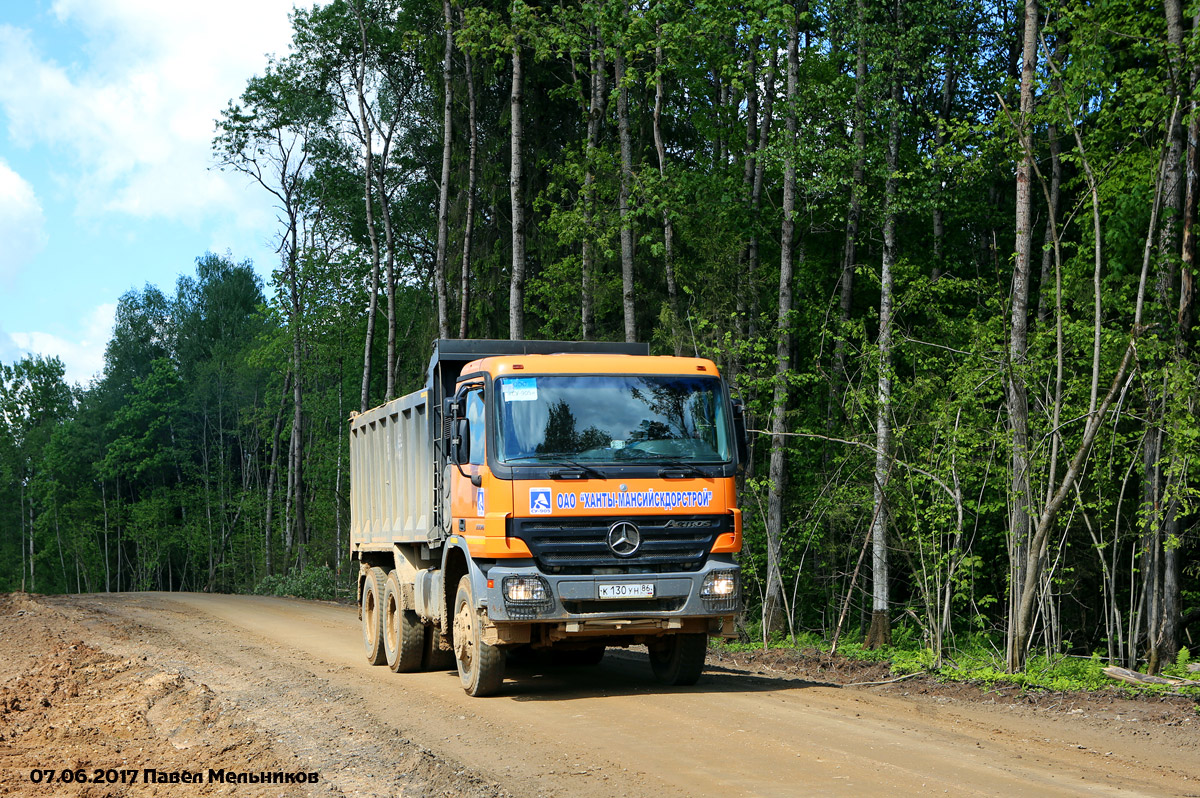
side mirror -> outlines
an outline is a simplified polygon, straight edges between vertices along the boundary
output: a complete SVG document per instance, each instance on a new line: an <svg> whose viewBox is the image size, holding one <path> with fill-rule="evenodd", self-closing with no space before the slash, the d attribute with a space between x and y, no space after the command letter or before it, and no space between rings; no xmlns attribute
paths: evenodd
<svg viewBox="0 0 1200 798"><path fill-rule="evenodd" d="M745 406L741 399L735 398L731 399L732 408L732 416L738 465L743 468L749 460L750 454L746 420Z"/></svg>
<svg viewBox="0 0 1200 798"><path fill-rule="evenodd" d="M453 420L453 431L451 439L451 459L457 465L469 464L470 458L470 424L466 418L459 418Z"/></svg>

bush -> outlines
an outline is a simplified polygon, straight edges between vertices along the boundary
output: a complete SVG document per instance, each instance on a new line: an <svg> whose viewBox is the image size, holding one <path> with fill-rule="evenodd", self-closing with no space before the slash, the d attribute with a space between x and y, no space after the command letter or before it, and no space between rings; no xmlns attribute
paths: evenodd
<svg viewBox="0 0 1200 798"><path fill-rule="evenodd" d="M1173 664L1166 667L1162 670L1164 675L1187 679L1200 679L1200 673L1191 672L1188 667L1191 662L1191 656L1188 648L1184 646L1179 651Z"/></svg>
<svg viewBox="0 0 1200 798"><path fill-rule="evenodd" d="M253 590L254 595L265 595L284 596L320 600L335 600L337 596L337 577L333 570L326 565L291 571L286 575L271 575L263 579Z"/></svg>

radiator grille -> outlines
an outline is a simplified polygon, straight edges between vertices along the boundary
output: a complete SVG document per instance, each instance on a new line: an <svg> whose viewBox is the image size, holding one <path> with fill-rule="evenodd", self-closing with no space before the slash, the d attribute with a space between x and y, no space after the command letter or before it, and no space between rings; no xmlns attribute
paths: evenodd
<svg viewBox="0 0 1200 798"><path fill-rule="evenodd" d="M588 574L603 568L603 573L648 573L693 572L702 567L718 535L731 529L731 519L728 515L710 516L664 516L521 519L513 519L511 534L525 541L541 568L547 573ZM627 521L637 525L642 542L635 554L629 557L618 557L607 545L608 530L619 521Z"/></svg>

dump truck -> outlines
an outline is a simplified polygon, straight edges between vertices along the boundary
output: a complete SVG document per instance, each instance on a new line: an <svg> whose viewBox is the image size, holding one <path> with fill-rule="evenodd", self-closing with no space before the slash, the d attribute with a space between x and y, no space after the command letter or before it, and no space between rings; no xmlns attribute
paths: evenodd
<svg viewBox="0 0 1200 798"><path fill-rule="evenodd" d="M650 356L647 344L441 339L435 341L424 388L350 418L351 550L359 565L357 594L366 660L398 672L456 668L465 692L485 696L501 688L508 656L545 656L576 664L598 663L608 647L646 646L655 678L667 685L693 685L703 670L709 636L732 636L741 601L740 570L735 558L743 543L734 479L747 457L744 411L708 358Z"/></svg>

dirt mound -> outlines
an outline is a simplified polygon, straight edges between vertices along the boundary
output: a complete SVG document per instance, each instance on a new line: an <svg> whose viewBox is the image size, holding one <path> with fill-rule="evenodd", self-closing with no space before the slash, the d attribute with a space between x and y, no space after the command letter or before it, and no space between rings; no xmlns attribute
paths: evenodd
<svg viewBox="0 0 1200 798"><path fill-rule="evenodd" d="M199 795L306 795L307 790L294 784L262 785L215 783L209 769L240 773L294 772L296 767L277 754L254 728L240 721L206 686L138 660L117 657L71 637L71 624L27 596L10 596L0 601L0 660L21 664L20 672L0 683L0 773L0 795L140 796L179 795L180 781L200 776L185 789Z"/></svg>
<svg viewBox="0 0 1200 798"><path fill-rule="evenodd" d="M718 664L734 669L776 677L787 676L802 680L833 685L859 684L882 681L891 678L888 664L879 662L873 663L832 656L816 649L804 650L772 648L774 649L756 649L734 652L710 649L708 659L709 665Z"/></svg>

